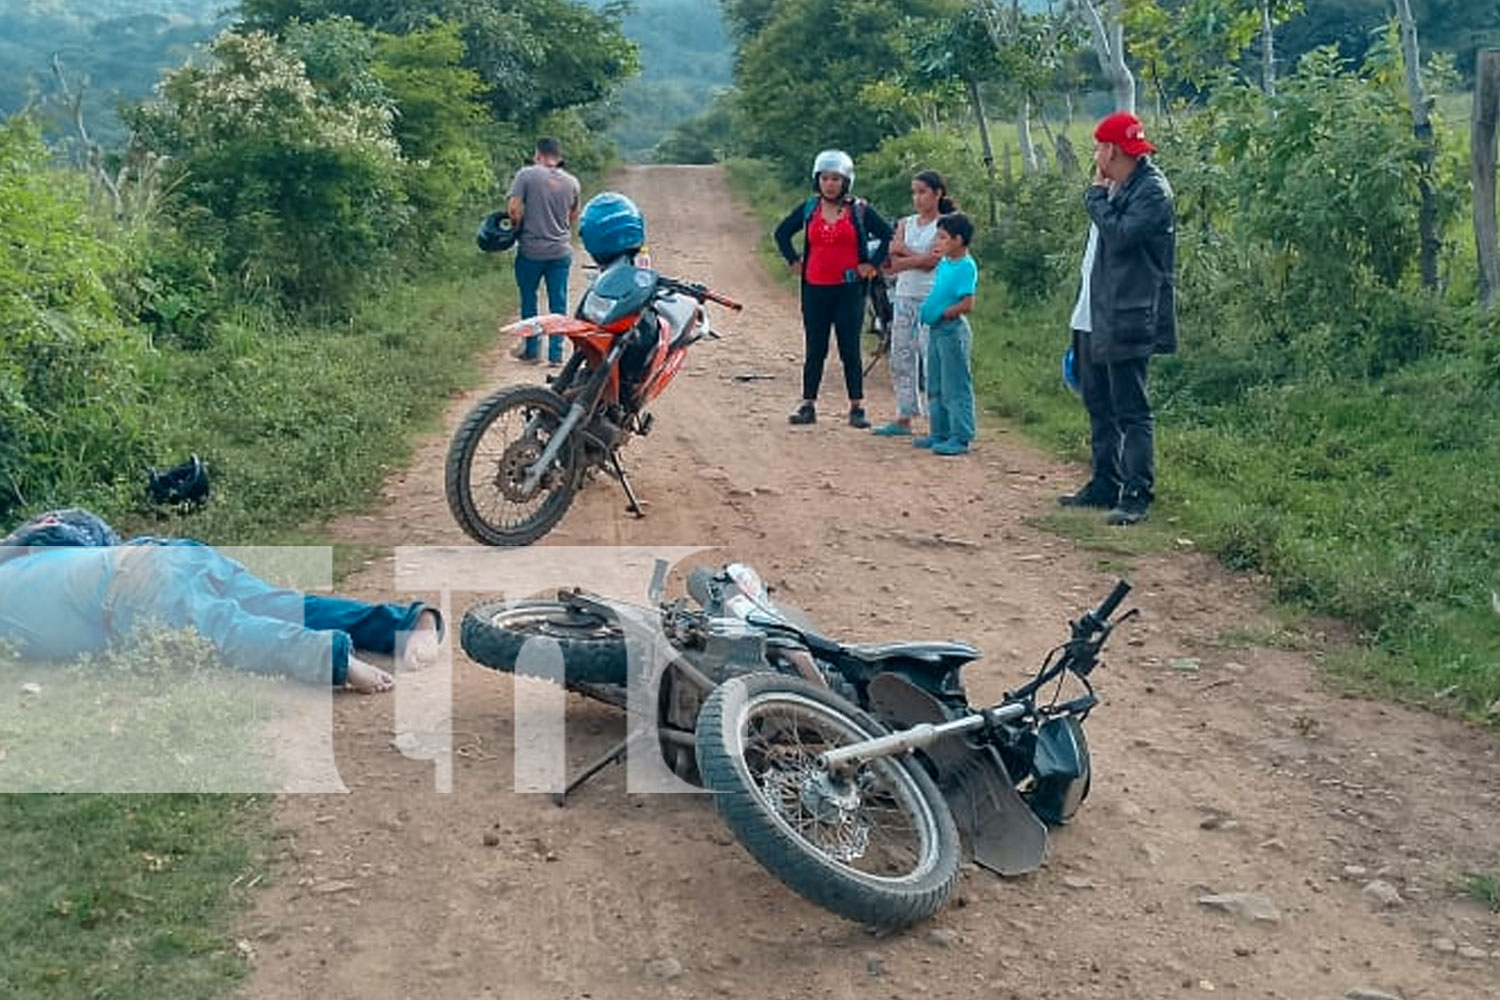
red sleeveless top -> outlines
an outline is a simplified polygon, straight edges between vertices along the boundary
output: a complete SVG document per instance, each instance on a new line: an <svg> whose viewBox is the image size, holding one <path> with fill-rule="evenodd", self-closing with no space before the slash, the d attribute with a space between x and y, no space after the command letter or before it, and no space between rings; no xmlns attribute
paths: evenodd
<svg viewBox="0 0 1500 1000"><path fill-rule="evenodd" d="M837 221L829 223L824 220L822 208L820 203L814 210L806 231L807 257L805 279L808 284L823 286L845 284L846 273L857 268L859 261L857 235L852 216L852 206L845 205Z"/></svg>

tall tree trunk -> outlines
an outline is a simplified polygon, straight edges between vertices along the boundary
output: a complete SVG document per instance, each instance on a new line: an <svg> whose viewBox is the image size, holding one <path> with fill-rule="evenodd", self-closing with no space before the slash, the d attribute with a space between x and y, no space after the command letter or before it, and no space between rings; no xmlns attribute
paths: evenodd
<svg viewBox="0 0 1500 1000"><path fill-rule="evenodd" d="M1017 120L1017 130L1023 175L1037 174L1039 168L1037 153L1031 130L1030 112L1031 106L1029 97L1022 97L1018 103Z"/></svg>
<svg viewBox="0 0 1500 1000"><path fill-rule="evenodd" d="M1082 17L1089 29L1095 53L1105 77L1109 80L1114 94L1116 110L1134 111L1136 102L1136 81L1125 62L1124 53L1122 0L1068 0ZM1103 14L1100 9L1100 1L1106 6Z"/></svg>
<svg viewBox="0 0 1500 1000"><path fill-rule="evenodd" d="M1421 79L1420 57L1416 25L1409 0L1396 0L1396 7L1401 26L1402 51L1406 69L1406 82L1412 109L1414 135L1420 145L1419 206L1420 268L1422 287L1430 291L1436 290L1438 283L1438 256L1440 248L1437 202L1433 178L1435 159L1435 143L1428 100Z"/></svg>
<svg viewBox="0 0 1500 1000"><path fill-rule="evenodd" d="M1479 269L1479 298L1483 310L1492 310L1500 293L1500 249L1497 245L1496 171L1497 167L1497 119L1500 115L1500 50L1487 50L1477 53L1471 134L1472 183L1474 194L1473 213Z"/></svg>
<svg viewBox="0 0 1500 1000"><path fill-rule="evenodd" d="M980 89L977 80L970 79L967 83L970 102L977 121L988 178L989 222L992 228L998 222L997 189L995 158L984 105Z"/></svg>
<svg viewBox="0 0 1500 1000"><path fill-rule="evenodd" d="M1274 31L1271 10L1271 0L1261 0L1261 43L1262 65L1262 90L1268 97L1276 94L1275 81Z"/></svg>

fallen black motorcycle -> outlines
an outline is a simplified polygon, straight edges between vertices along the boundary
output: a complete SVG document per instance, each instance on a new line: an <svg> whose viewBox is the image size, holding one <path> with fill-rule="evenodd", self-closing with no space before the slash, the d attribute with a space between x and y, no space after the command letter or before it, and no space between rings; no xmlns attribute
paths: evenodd
<svg viewBox="0 0 1500 1000"><path fill-rule="evenodd" d="M529 673L528 643L548 639L560 646L566 687L624 708L644 701L629 696L631 683L650 683L655 718L641 719L624 741L569 782L557 800L644 740L654 740L673 772L712 791L723 820L755 858L799 894L847 918L882 928L906 927L938 912L954 888L962 856L1005 876L1034 870L1046 854L1047 826L1068 823L1090 790L1090 756L1081 724L1098 702L1088 679L1114 626L1135 612L1110 620L1131 587L1122 579L1099 607L1082 615L1030 681L985 708L968 704L960 668L982 656L974 646L955 642L840 643L814 629L793 609L777 605L756 571L740 563L690 574L687 598L662 601L666 564L658 565L647 610L574 590L558 592L556 600L481 603L468 610L461 625L461 646L474 661L505 672ZM641 667L640 628L643 621L665 652L658 672ZM1071 677L1081 689L1063 701L1063 685Z"/></svg>

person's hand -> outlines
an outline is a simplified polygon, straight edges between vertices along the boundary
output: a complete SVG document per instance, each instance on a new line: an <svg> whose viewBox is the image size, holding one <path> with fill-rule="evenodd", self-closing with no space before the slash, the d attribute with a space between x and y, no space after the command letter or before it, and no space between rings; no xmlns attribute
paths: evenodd
<svg viewBox="0 0 1500 1000"><path fill-rule="evenodd" d="M789 268L796 271L800 266L801 260L795 257L787 261Z"/></svg>
<svg viewBox="0 0 1500 1000"><path fill-rule="evenodd" d="M873 278L878 272L877 268L873 265L868 263L860 263L856 269L861 278L868 279Z"/></svg>
<svg viewBox="0 0 1500 1000"><path fill-rule="evenodd" d="M1096 163L1096 167L1092 182L1094 186L1106 188L1110 187L1111 182L1104 172L1101 166Z"/></svg>

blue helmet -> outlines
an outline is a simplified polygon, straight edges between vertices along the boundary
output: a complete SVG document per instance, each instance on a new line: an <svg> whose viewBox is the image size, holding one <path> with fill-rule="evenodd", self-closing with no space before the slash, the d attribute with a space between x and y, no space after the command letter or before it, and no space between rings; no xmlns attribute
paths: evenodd
<svg viewBox="0 0 1500 1000"><path fill-rule="evenodd" d="M581 212L579 230L584 247L594 260L602 266L623 255L639 250L645 242L645 223L640 210L630 198L616 192L603 192L590 199Z"/></svg>
<svg viewBox="0 0 1500 1000"><path fill-rule="evenodd" d="M1073 347L1069 346L1062 359L1062 378L1067 387L1077 393L1081 393L1081 385L1077 369L1076 355Z"/></svg>

